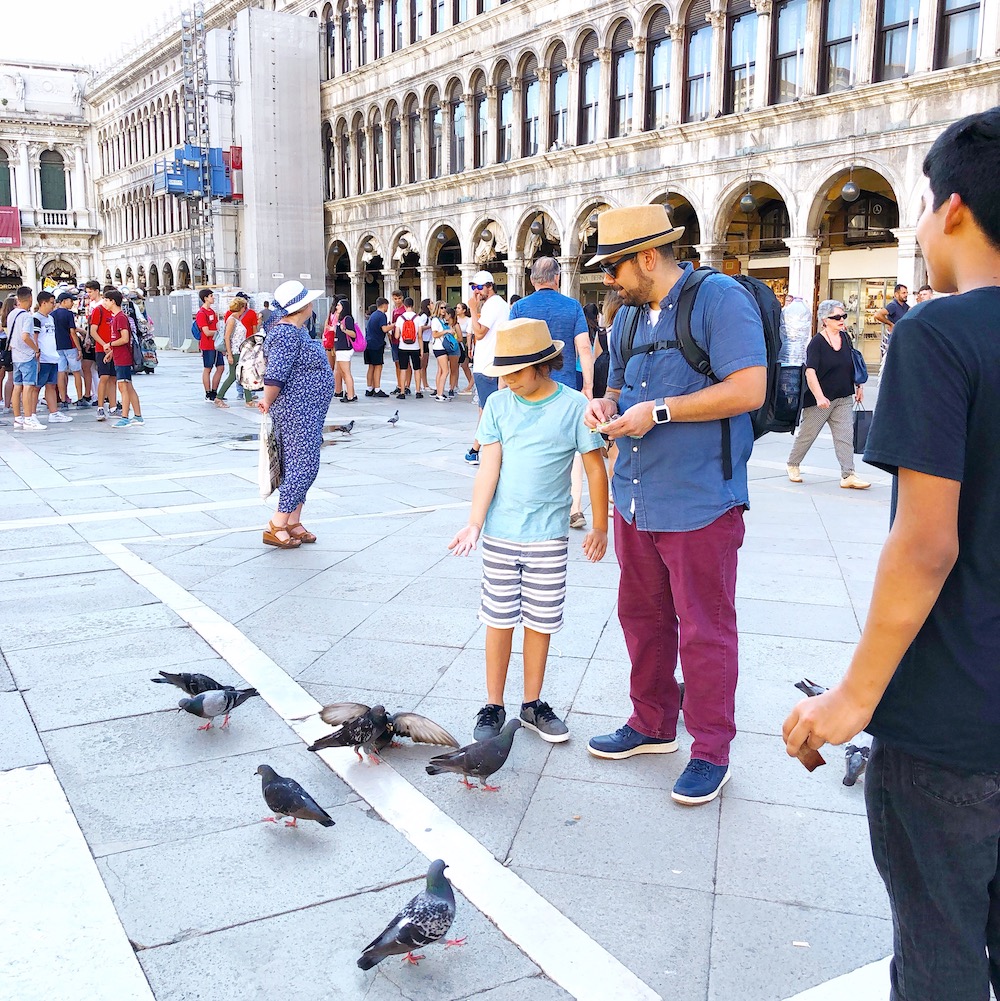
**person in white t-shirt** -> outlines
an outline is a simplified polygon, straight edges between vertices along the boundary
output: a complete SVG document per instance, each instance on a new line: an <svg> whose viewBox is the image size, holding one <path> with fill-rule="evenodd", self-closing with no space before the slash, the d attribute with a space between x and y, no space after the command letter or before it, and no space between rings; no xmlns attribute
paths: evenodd
<svg viewBox="0 0 1000 1001"><path fill-rule="evenodd" d="M411 379L415 373L416 389L415 398L422 398L421 385L422 333L422 320L414 310L412 297L406 297L403 301L404 312L395 320L395 329L398 346L399 363L403 385L398 399L403 400L410 387Z"/></svg>
<svg viewBox="0 0 1000 1001"><path fill-rule="evenodd" d="M472 293L469 301L470 331L475 340L475 349L473 361L473 372L480 410L480 418L488 397L498 389L498 378L486 375L487 368L494 366L496 328L499 323L507 321L509 314L509 307L505 299L496 292L492 273L484 270L475 274L470 285ZM465 458L467 462L474 465L479 463L479 441L475 439Z"/></svg>
<svg viewBox="0 0 1000 1001"><path fill-rule="evenodd" d="M57 389L59 358L54 320L51 315L55 307L55 295L45 290L37 295L37 310L33 317L33 328L39 349L37 373L35 387L35 399L36 407L39 394L44 392L49 424L73 422L71 416L60 412Z"/></svg>

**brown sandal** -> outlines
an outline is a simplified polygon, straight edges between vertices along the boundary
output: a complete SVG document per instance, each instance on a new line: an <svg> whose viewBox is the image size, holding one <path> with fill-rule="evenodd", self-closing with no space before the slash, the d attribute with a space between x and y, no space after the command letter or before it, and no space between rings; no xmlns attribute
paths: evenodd
<svg viewBox="0 0 1000 1001"><path fill-rule="evenodd" d="M273 525L273 522L269 522L268 526L263 533L263 543L283 549L293 549L298 548L301 544L301 540L291 536L290 526L283 526L277 527ZM276 534L281 531L286 531L290 538L286 541L280 540Z"/></svg>
<svg viewBox="0 0 1000 1001"><path fill-rule="evenodd" d="M303 525L300 523L289 523L286 527L291 537L303 543L309 544L317 542L317 536L305 529ZM300 529L301 531L296 532L295 529Z"/></svg>

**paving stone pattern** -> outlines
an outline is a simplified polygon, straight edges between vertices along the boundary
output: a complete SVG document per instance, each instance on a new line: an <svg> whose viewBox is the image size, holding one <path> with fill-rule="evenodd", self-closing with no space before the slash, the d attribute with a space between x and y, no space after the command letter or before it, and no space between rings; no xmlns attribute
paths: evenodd
<svg viewBox="0 0 1000 1001"><path fill-rule="evenodd" d="M236 710L230 731L197 732L194 718L174 711L179 691L147 681L158 670L201 670L229 683L240 679L204 640L91 544L116 539L235 625L321 702L352 699L423 712L465 739L484 697L483 630L476 621L480 561L450 557L445 544L463 523L475 472L461 460L476 425L470 399L405 401L396 427L386 423L397 402L332 403L331 420L356 419L352 437L331 433L305 520L321 541L292 553L263 548L259 531L271 511L256 494L255 417L238 403L225 413L202 402L200 359L165 352L156 375L138 379L147 426L118 431L74 409L75 423L30 436L0 425L0 771L49 761L55 769L158 1001L254 999L281 993L303 999L551 1001L569 996L463 898L454 931L470 938L462 949L431 949L419 968L388 962L366 975L354 965L360 949L414 891L428 862L318 760L260 698ZM779 731L801 675L828 682L843 671L866 610L890 501L886 476L859 467L877 483L865 494L841 490L830 438L821 437L806 460L804 485L790 485L782 469L790 438L771 436L756 444L738 597L743 652L732 780L719 801L694 810L677 807L667 793L687 760L687 735L678 754L605 763L586 754L586 739L619 726L629 712L627 658L615 610L618 573L612 551L600 566L586 563L573 532L565 630L554 637L545 694L571 726L572 740L554 747L522 731L494 796L468 792L451 777L426 776L427 747L392 750L391 765L529 884L664 997L684 1001L776 1001L884 956L892 949L887 903L868 850L862 786L842 787L842 752L828 748L829 766L810 775L784 754ZM337 821L333 829L266 825L256 766L264 761L300 780ZM521 662L515 654L508 684L508 713L518 712Z"/></svg>

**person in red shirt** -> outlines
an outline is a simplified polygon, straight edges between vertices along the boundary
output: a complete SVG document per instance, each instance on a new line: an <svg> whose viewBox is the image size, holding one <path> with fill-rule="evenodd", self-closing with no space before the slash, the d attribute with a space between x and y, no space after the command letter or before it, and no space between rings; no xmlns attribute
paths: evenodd
<svg viewBox="0 0 1000 1001"><path fill-rule="evenodd" d="M214 292L209 289L203 289L198 293L201 306L196 315L196 325L201 334L199 344L203 359L203 383L206 401L214 402L223 376L225 361L225 352L219 343L220 337L217 313L213 310L214 300Z"/></svg>
<svg viewBox="0 0 1000 1001"><path fill-rule="evenodd" d="M91 338L95 345L95 354L99 379L96 402L98 406L97 421L105 421L110 413L114 411L117 395L115 374L113 362L107 356L111 334L110 323L112 315L103 303L101 290L97 281L89 281L86 286L87 297L93 305L88 322ZM109 401L105 409L105 400ZM107 285L106 290L113 288Z"/></svg>
<svg viewBox="0 0 1000 1001"><path fill-rule="evenodd" d="M114 365L117 385L122 398L122 417L113 426L118 428L144 424L138 395L132 383L133 361L131 338L131 328L128 318L121 308L123 298L121 292L114 288L107 288L104 293L103 307L110 313L110 346L104 357ZM130 410L135 415L130 419Z"/></svg>

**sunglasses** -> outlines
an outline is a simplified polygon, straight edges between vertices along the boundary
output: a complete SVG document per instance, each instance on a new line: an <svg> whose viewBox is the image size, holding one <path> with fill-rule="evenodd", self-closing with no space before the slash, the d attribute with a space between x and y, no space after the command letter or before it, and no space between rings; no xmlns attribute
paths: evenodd
<svg viewBox="0 0 1000 1001"><path fill-rule="evenodd" d="M618 271L621 265L631 260L636 259L638 252L635 252L612 262L607 261L601 262L598 266L601 271L613 279L616 279Z"/></svg>
<svg viewBox="0 0 1000 1001"><path fill-rule="evenodd" d="M846 320L846 314L832 314L827 317L827 319L837 321Z"/></svg>
<svg viewBox="0 0 1000 1001"><path fill-rule="evenodd" d="M479 291L483 290L486 286L482 284L470 284L471 290L475 291Z"/></svg>

